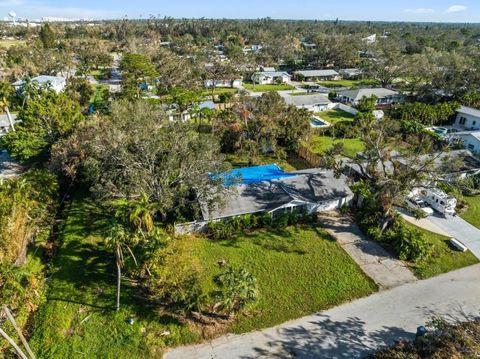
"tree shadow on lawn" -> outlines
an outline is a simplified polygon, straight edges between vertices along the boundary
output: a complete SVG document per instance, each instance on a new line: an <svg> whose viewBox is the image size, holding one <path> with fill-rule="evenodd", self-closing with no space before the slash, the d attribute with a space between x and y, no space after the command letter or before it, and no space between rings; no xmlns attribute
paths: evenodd
<svg viewBox="0 0 480 359"><path fill-rule="evenodd" d="M301 325L281 328L277 330L284 339L272 340L267 343L268 348L255 347L256 356L241 356L245 359L262 356L273 358L358 358L364 357L379 347L393 344L395 340L402 338L410 339L414 338L414 333L409 332L402 328L385 326L381 329L373 332L367 332L366 323L355 316L341 321L332 320L328 315L317 314L314 320L308 322L305 326Z"/></svg>

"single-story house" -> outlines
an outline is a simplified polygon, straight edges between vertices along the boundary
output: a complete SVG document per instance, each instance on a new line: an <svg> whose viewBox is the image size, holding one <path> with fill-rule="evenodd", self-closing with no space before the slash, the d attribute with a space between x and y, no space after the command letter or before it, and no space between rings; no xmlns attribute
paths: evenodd
<svg viewBox="0 0 480 359"><path fill-rule="evenodd" d="M337 98L342 102L352 104L353 106L357 106L362 98L366 97L370 97L374 95L377 97L377 105L382 106L389 105L403 101L403 96L397 92L389 89L383 88L361 88L363 89L350 90L342 91L337 94Z"/></svg>
<svg viewBox="0 0 480 359"><path fill-rule="evenodd" d="M345 68L347 69L343 69L339 70L340 76L341 74L343 78L348 79L355 79L361 76L362 74L362 70L357 68Z"/></svg>
<svg viewBox="0 0 480 359"><path fill-rule="evenodd" d="M254 83L257 84L263 85L264 84L287 83L291 82L291 75L285 72L275 71L267 71L265 72L257 72L253 74L251 78Z"/></svg>
<svg viewBox="0 0 480 359"><path fill-rule="evenodd" d="M215 88L233 88L238 87L242 85L242 79L218 79L220 80L215 80ZM214 81L210 79L208 79L204 81L204 87L208 89L208 88L212 88L213 86Z"/></svg>
<svg viewBox="0 0 480 359"><path fill-rule="evenodd" d="M58 93L64 91L66 84L66 80L63 76L58 76L40 75L31 79L31 82L36 84L40 89L46 88L50 88ZM18 80L12 84L17 91L21 90L24 84L24 80Z"/></svg>
<svg viewBox="0 0 480 359"><path fill-rule="evenodd" d="M181 113L177 110L174 105L174 107L167 110L167 113L169 117L169 121L171 122L178 121L186 122L196 117L195 116L193 112L193 109L186 110ZM215 109L215 104L214 102L209 100L198 104L197 110L200 111L204 109L216 110ZM198 115L201 116L201 114Z"/></svg>
<svg viewBox="0 0 480 359"><path fill-rule="evenodd" d="M302 70L296 71L295 70L294 75L296 79L301 79L305 81L326 80L340 80L341 78L340 74L334 70L328 69L324 69L326 70Z"/></svg>
<svg viewBox="0 0 480 359"><path fill-rule="evenodd" d="M467 150L473 152L471 153L480 154L480 130L476 131L468 131L452 133L453 134L449 135L450 140L457 140L461 141Z"/></svg>
<svg viewBox="0 0 480 359"><path fill-rule="evenodd" d="M362 41L366 43L367 45L374 44L376 41L377 35L375 34L373 34L364 38L362 38Z"/></svg>
<svg viewBox="0 0 480 359"><path fill-rule="evenodd" d="M231 191L227 194L223 205L209 208L201 204L202 216L204 221L217 220L247 214L270 213L276 215L283 213L300 212L314 213L333 210L350 204L353 198L353 194L347 183L347 177L343 176L336 178L332 170L314 169L292 172L284 172L275 165L268 165L236 170L240 174L245 173L247 178L242 179L240 184L232 186ZM252 171L260 173L271 171L277 175L267 175L263 179L261 174L254 180L248 176Z"/></svg>
<svg viewBox="0 0 480 359"><path fill-rule="evenodd" d="M262 72L274 72L276 71L275 67L259 66L259 71Z"/></svg>
<svg viewBox="0 0 480 359"><path fill-rule="evenodd" d="M453 125L457 128L463 130L480 131L480 110L464 106L462 106L457 110L457 114Z"/></svg>
<svg viewBox="0 0 480 359"><path fill-rule="evenodd" d="M313 95L292 96L288 95L284 96L284 99L287 104L296 106L298 108L304 108L310 111L315 112L319 112L326 111L331 103L327 96L317 94Z"/></svg>
<svg viewBox="0 0 480 359"><path fill-rule="evenodd" d="M6 114L2 114L1 116L0 114L0 137L4 135L10 131L11 129L11 125L7 115ZM11 118L14 124L15 125L18 121L16 120L17 116L16 114L11 114Z"/></svg>

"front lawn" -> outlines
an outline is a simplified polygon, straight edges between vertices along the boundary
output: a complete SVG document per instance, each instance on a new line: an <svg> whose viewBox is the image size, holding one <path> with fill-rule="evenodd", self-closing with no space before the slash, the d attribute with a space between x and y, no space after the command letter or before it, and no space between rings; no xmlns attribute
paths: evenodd
<svg viewBox="0 0 480 359"><path fill-rule="evenodd" d="M236 317L230 328L235 334L273 326L289 320L311 314L372 293L377 290L376 285L360 269L339 245L319 227L306 227L292 227L285 230L262 230L240 236L237 240L219 241L212 241L204 239L197 239L201 244L198 255L205 268L203 286L207 292L215 291L215 286L211 278L221 272L218 262L224 260L229 264L246 268L256 278L259 289L259 298L244 314Z"/></svg>
<svg viewBox="0 0 480 359"><path fill-rule="evenodd" d="M332 124L345 121L350 122L354 120L355 116L354 115L342 110L338 109L332 109L327 111L316 113L316 115L323 119Z"/></svg>
<svg viewBox="0 0 480 359"><path fill-rule="evenodd" d="M336 143L340 143L344 145L343 154L348 157L354 158L357 153L364 151L365 147L364 143L359 139L356 138L352 139L336 139L332 137L315 135L316 136L312 136L308 143L306 144L308 148L312 151L317 154L323 154L329 149Z"/></svg>
<svg viewBox="0 0 480 359"><path fill-rule="evenodd" d="M17 39L10 40L6 39L4 40L0 40L0 48L8 49L9 48L12 46L24 46L26 45L26 41L24 40L15 40Z"/></svg>
<svg viewBox="0 0 480 359"><path fill-rule="evenodd" d="M318 81L317 83L322 86L329 88L345 87L349 88L370 87L379 85L379 81L371 79L356 80L352 80L344 79L345 80L331 81Z"/></svg>
<svg viewBox="0 0 480 359"><path fill-rule="evenodd" d="M223 93L227 93L234 94L239 90L236 88L228 88L218 87L213 90L211 89L205 89L203 92L204 96L211 96L213 92L213 95L219 95Z"/></svg>
<svg viewBox="0 0 480 359"><path fill-rule="evenodd" d="M444 273L471 265L478 263L478 259L469 251L463 253L452 248L448 242L449 238L417 227L410 223L406 223L407 226L414 228L421 232L423 236L423 238L434 246L432 255L426 260L416 264L411 264L410 267L414 274L420 279L426 279Z"/></svg>
<svg viewBox="0 0 480 359"><path fill-rule="evenodd" d="M119 312L115 312L116 280L116 272L113 254L105 249L102 234L106 221L102 210L88 200L76 199L67 213L68 218L58 238L63 242L52 264L46 303L41 306L33 321L34 329L30 343L38 358L146 358L159 357L165 347L198 341L200 336L191 332L187 326L168 316L157 313L148 305L135 287L124 279L122 286L121 308ZM133 318L134 324L128 324L128 318Z"/></svg>
<svg viewBox="0 0 480 359"><path fill-rule="evenodd" d="M295 89L295 87L287 84L274 84L262 85L256 84L255 86L252 84L248 83L244 83L243 86L245 89L256 92L280 91L293 90Z"/></svg>
<svg viewBox="0 0 480 359"><path fill-rule="evenodd" d="M466 202L467 202L468 207L466 211L460 214L461 217L470 223L478 228L480 228L480 196L470 197L465 195L462 199Z"/></svg>

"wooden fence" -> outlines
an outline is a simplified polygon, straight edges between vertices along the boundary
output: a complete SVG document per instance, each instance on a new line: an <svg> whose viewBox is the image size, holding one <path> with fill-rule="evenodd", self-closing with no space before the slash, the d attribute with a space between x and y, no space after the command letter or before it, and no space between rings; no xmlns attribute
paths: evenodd
<svg viewBox="0 0 480 359"><path fill-rule="evenodd" d="M300 145L297 152L298 156L308 162L310 166L314 167L315 168L320 167L321 163L322 160L320 156L316 154L312 151L306 147L302 145Z"/></svg>

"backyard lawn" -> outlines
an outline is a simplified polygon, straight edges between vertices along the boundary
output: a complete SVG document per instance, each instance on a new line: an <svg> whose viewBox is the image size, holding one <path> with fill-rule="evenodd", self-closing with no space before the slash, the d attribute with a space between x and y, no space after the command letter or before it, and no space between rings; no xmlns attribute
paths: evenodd
<svg viewBox="0 0 480 359"><path fill-rule="evenodd" d="M355 118L355 116L345 111L338 109L332 109L327 111L316 113L316 115L322 119L323 119L332 124L345 121L352 122Z"/></svg>
<svg viewBox="0 0 480 359"><path fill-rule="evenodd" d="M280 91L290 90L294 90L295 88L296 87L286 84L278 84L260 85L256 84L255 86L252 84L248 83L244 83L243 86L245 89L256 92Z"/></svg>
<svg viewBox="0 0 480 359"><path fill-rule="evenodd" d="M459 214L461 217L478 228L480 228L480 196L472 197L464 196L462 199L466 201L468 205L468 209L464 212Z"/></svg>
<svg viewBox="0 0 480 359"><path fill-rule="evenodd" d="M379 85L379 82L375 80L371 79L357 80L353 80L343 79L345 80L331 81L318 81L318 84L325 87L330 88L342 87L353 88L357 87L374 86Z"/></svg>
<svg viewBox="0 0 480 359"><path fill-rule="evenodd" d="M121 308L119 312L115 312L116 275L113 254L105 250L101 234L105 224L104 212L87 200L76 199L68 211L68 218L59 235L63 243L53 263L46 303L41 306L34 319L35 328L30 343L38 358L144 358L159 357L164 347L199 341L199 336L192 333L187 326L166 315L161 315L153 311L127 282L123 280L122 289ZM132 326L126 321L131 317L135 321ZM170 336L161 335L168 331Z"/></svg>
<svg viewBox="0 0 480 359"><path fill-rule="evenodd" d="M288 155L286 159L278 159L278 158L265 155L260 156L260 157L253 160L249 157L245 155L233 154L227 154L227 160L234 168L270 164L276 163L279 166L286 172L306 169L311 167L306 161L293 154Z"/></svg>
<svg viewBox="0 0 480 359"><path fill-rule="evenodd" d="M259 298L244 314L237 316L231 326L232 332L239 333L276 325L291 319L297 318L373 293L377 289L375 284L365 275L334 239L330 237L319 227L298 227L279 231L262 230L241 236L235 240L223 241L212 241L199 239L202 244L198 255L205 268L204 288L208 292L216 290L211 277L221 272L217 262L224 260L234 266L242 266L252 273L257 280L259 291Z"/></svg>
<svg viewBox="0 0 480 359"><path fill-rule="evenodd" d="M0 40L0 48L3 48L7 49L11 47L12 46L17 46L26 45L26 41L24 40Z"/></svg>
<svg viewBox="0 0 480 359"><path fill-rule="evenodd" d="M449 238L425 230L417 227L412 224L407 223L406 225L412 228L419 230L423 235L424 239L434 245L433 254L426 260L420 263L409 265L414 274L420 279L425 279L444 273L478 263L478 260L470 251L463 253L456 250L451 247L448 242Z"/></svg>
<svg viewBox="0 0 480 359"><path fill-rule="evenodd" d="M336 139L332 137L326 136L320 136L316 135L311 137L307 146L310 150L317 154L323 154L329 149L336 143L341 143L344 147L343 151L344 155L351 158L355 157L358 152L363 152L365 147L364 144L361 140L356 138L352 139Z"/></svg>

